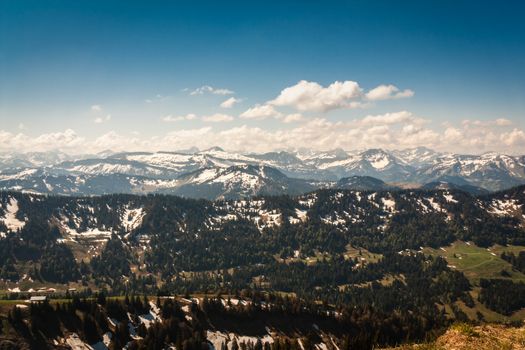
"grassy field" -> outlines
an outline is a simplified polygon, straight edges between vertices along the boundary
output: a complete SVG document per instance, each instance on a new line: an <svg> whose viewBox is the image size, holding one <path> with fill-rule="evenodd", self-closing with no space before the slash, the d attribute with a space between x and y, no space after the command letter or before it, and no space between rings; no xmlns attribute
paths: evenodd
<svg viewBox="0 0 525 350"><path fill-rule="evenodd" d="M519 246L495 246L486 249L478 247L471 243L458 241L449 246L438 249L424 248L422 252L435 256L441 256L445 258L450 266L464 273L467 278L475 285L478 285L481 278L504 278L501 274L502 269L506 271L510 274L512 280L525 282L525 275L517 271L513 271L512 265L500 258L501 252L514 252L525 251L525 247Z"/></svg>
<svg viewBox="0 0 525 350"><path fill-rule="evenodd" d="M357 259L366 263L374 263L378 261L382 258L381 254L372 253L367 250L363 248L355 248L349 245L346 247L346 251L344 254L345 259L350 259L359 258Z"/></svg>
<svg viewBox="0 0 525 350"><path fill-rule="evenodd" d="M351 259L357 258L360 263L374 263L380 260L383 255L372 253L367 250L363 248L355 248L350 245L348 245L343 255L346 260ZM278 254L273 257L279 262L283 263L302 262L308 265L313 265L321 261L326 260L328 261L332 259L332 255L326 252L315 251L313 256L301 257L290 257L286 259L280 258Z"/></svg>
<svg viewBox="0 0 525 350"><path fill-rule="evenodd" d="M500 258L502 252L512 252L516 254L525 250L524 246L495 246L488 248L482 248L477 246L472 243L458 241L449 246L438 249L424 248L422 252L435 256L440 256L446 259L449 265L453 268L464 273L474 287L470 293L476 305L472 308L468 308L464 303L460 301L456 303L462 311L466 313L470 319L477 319L476 313L480 312L486 321L491 322L498 322L517 321L525 319L525 309L519 311L508 317L497 313L487 308L477 300L480 291L479 280L483 278L502 278L525 282L525 275L519 271L514 271L512 265ZM510 274L510 277L505 277L500 274L503 269Z"/></svg>
<svg viewBox="0 0 525 350"><path fill-rule="evenodd" d="M525 349L525 328L491 324L476 326L463 323L455 323L445 333L440 336L433 342L421 344L404 345L393 348L386 348L382 350L471 350L475 349L480 350L517 350Z"/></svg>

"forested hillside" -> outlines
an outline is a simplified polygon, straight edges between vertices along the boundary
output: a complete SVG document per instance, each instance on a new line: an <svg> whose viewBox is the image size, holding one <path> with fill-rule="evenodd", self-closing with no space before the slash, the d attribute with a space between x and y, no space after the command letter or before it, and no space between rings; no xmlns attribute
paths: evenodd
<svg viewBox="0 0 525 350"><path fill-rule="evenodd" d="M14 281L26 274L46 281L59 282L73 281L92 273L100 280L121 276L159 274L168 279L184 271L205 271L250 266L267 266L285 261L297 263L315 259L327 263L338 258L344 258L349 246L385 256L405 250L415 254L423 247L439 248L457 240L470 241L483 248L496 244L525 245L523 206L525 198L522 187L495 194L475 197L460 191L364 191L322 190L298 197L262 197L249 200L219 201L192 200L172 196L154 195L145 196L115 195L96 197L72 198L5 192L0 194L0 239L2 278ZM29 271L19 268L27 262L34 263Z"/></svg>
<svg viewBox="0 0 525 350"><path fill-rule="evenodd" d="M442 330L453 320L518 319L525 302L525 289L521 249L525 244L524 213L525 187L477 197L457 190L392 190L376 191L322 190L299 196L258 197L244 200L218 201L195 200L163 195L113 195L97 197L57 197L15 192L1 192L0 197L0 275L6 299L28 298L33 293L61 297L76 293L89 297L100 292L110 295L206 295L244 296L246 310L235 316L230 331L240 334L235 325L241 319L266 319L264 305L293 303L285 313L288 318L302 317L303 310L328 317L326 330L342 345L351 343L344 335L353 334L352 341L362 341L367 347L421 340ZM208 320L229 320L229 311L224 311L221 302L208 301L201 308ZM486 257L496 268L489 274L476 275L471 260ZM98 320L95 335L82 335L84 342L93 343L109 329ZM99 306L88 306L74 306L92 314ZM193 346L210 338L190 336ZM454 250L469 246L484 253ZM63 321L58 321L56 331L64 336ZM376 329L371 333L361 334L362 327ZM145 343L147 331L138 334ZM281 333L284 325L274 325ZM124 335L120 344L131 339Z"/></svg>

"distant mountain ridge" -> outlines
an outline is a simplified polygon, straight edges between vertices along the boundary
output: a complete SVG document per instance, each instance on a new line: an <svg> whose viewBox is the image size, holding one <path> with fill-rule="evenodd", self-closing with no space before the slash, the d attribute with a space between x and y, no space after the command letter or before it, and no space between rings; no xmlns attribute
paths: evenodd
<svg viewBox="0 0 525 350"><path fill-rule="evenodd" d="M111 193L144 193L157 192L212 199L222 196L232 198L263 194L295 194L319 188L349 185L342 182L343 178L362 177L359 182L364 182L366 177L371 177L387 183L412 184L433 188L446 181L448 188L456 188L480 194L486 191L498 191L525 183L525 156L511 156L492 152L479 155L464 155L437 152L424 147L393 151L370 149L358 151L345 151L341 149L320 152L302 149L294 152L240 153L228 152L217 146L203 151L192 148L177 152L117 152L105 151L95 155L86 155L75 157L61 153L0 154L0 189L31 191L41 193L91 195ZM194 183L196 173L217 174L213 183L205 182ZM273 174L268 178L262 178L262 168ZM252 177L255 185L250 187L247 179Z"/></svg>
<svg viewBox="0 0 525 350"><path fill-rule="evenodd" d="M233 199L243 197L250 197L256 195L282 195L289 194L296 195L312 191L319 187L301 179L289 178L278 170L267 166L251 165L241 165L225 168L208 168L196 171L182 176L177 179L178 186L173 193L187 197L194 197L210 199Z"/></svg>
<svg viewBox="0 0 525 350"><path fill-rule="evenodd" d="M341 189L359 190L364 191L390 190L397 189L395 186L391 186L387 184L383 181L369 176L360 176L354 175L354 176L343 178L338 181L335 186L336 188Z"/></svg>

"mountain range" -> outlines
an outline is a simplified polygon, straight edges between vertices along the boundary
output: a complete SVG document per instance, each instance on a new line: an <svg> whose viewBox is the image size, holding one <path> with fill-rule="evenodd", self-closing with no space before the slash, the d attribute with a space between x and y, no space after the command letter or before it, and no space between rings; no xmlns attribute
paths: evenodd
<svg viewBox="0 0 525 350"><path fill-rule="evenodd" d="M193 148L176 152L127 152L117 153L106 151L93 155L73 156L61 153L0 154L0 189L64 195L96 195L114 193L167 193L196 198L238 198L266 194L275 195L304 193L320 188L380 189L402 187L411 187L460 189L477 194L501 190L525 183L525 156L513 156L491 152L480 155L466 155L437 152L424 147L403 150L389 151L381 149L370 149L358 151L347 151L340 149L322 152L301 149L293 152L243 153L228 152L218 147L200 151Z"/></svg>

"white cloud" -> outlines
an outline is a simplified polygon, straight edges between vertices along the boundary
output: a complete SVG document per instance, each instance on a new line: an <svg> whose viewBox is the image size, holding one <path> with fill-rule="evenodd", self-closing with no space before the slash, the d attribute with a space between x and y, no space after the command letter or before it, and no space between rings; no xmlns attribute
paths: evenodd
<svg viewBox="0 0 525 350"><path fill-rule="evenodd" d="M202 116L201 119L206 122L228 122L234 120L234 117L229 115L220 113L217 113L212 115L206 116ZM167 115L161 119L166 122L172 122L185 121L194 120L198 119L197 115L192 113L187 114L179 116Z"/></svg>
<svg viewBox="0 0 525 350"><path fill-rule="evenodd" d="M369 115L359 120L358 123L362 125L387 125L403 123L409 122L417 124L421 124L425 122L425 119L415 117L411 112L405 111L401 111L399 112L387 113L380 115Z"/></svg>
<svg viewBox="0 0 525 350"><path fill-rule="evenodd" d="M462 132L457 128L453 127L449 127L445 129L444 133L444 137L447 142L456 142L460 141L463 136Z"/></svg>
<svg viewBox="0 0 525 350"><path fill-rule="evenodd" d="M286 123L292 123L301 121L304 119L302 115L299 113L295 113L287 115L283 118L283 122Z"/></svg>
<svg viewBox="0 0 525 350"><path fill-rule="evenodd" d="M231 108L236 104L242 101L241 99L236 99L235 97L231 97L221 103L220 106L220 107L225 108Z"/></svg>
<svg viewBox="0 0 525 350"><path fill-rule="evenodd" d="M101 124L107 122L111 120L111 114L108 114L104 117L98 117L94 119L94 123L99 124Z"/></svg>
<svg viewBox="0 0 525 350"><path fill-rule="evenodd" d="M246 119L261 119L274 118L278 118L282 115L271 105L266 104L264 105L256 105L250 108L241 114L239 118Z"/></svg>
<svg viewBox="0 0 525 350"><path fill-rule="evenodd" d="M327 88L317 83L302 80L290 87L283 89L277 97L268 103L277 106L290 106L302 111L326 111L341 108L356 108L362 106L361 102L353 101L361 96L362 91L357 82L351 81L347 81L341 82L337 81L331 84Z"/></svg>
<svg viewBox="0 0 525 350"><path fill-rule="evenodd" d="M496 136L510 138L509 144L519 145L524 136L522 131L518 130L507 134L497 133L489 129L483 131L466 128L461 126L444 128L436 130L426 127L427 123L414 123L414 119L422 119L417 117L395 119L391 115L406 115L404 112L386 114L372 123L359 121L335 122L322 118L307 119L292 128L281 128L273 130L243 125L223 130L205 129L196 129L180 130L172 132L161 141L173 146L184 147L190 144L202 148L218 145L230 150L253 152L261 152L279 149L295 149L302 147L323 150L339 147L349 150L376 147L388 149L394 149L424 146L444 151L458 151L462 153L479 153L493 149L496 144L500 152L519 153L521 149L517 146L510 146L498 141ZM379 120L387 121L381 125Z"/></svg>
<svg viewBox="0 0 525 350"><path fill-rule="evenodd" d="M461 125L468 126L487 127L494 126L498 126L502 127L509 126L513 125L512 121L509 120L505 118L497 118L499 119L491 120L463 120Z"/></svg>
<svg viewBox="0 0 525 350"><path fill-rule="evenodd" d="M190 95L201 95L207 93L209 93L219 95L229 95L234 94L234 91L224 88L215 88L211 86L207 85L204 85L190 92Z"/></svg>
<svg viewBox="0 0 525 350"><path fill-rule="evenodd" d="M374 101L391 99L406 98L411 97L415 94L411 89L406 89L402 91L397 87L393 85L380 85L366 93L366 98L369 100Z"/></svg>
<svg viewBox="0 0 525 350"><path fill-rule="evenodd" d="M26 128L24 123L19 123L18 128L20 130L24 130Z"/></svg>
<svg viewBox="0 0 525 350"><path fill-rule="evenodd" d="M495 120L495 124L499 126L509 126L513 124L512 121L509 120L505 118L499 118Z"/></svg>
<svg viewBox="0 0 525 350"><path fill-rule="evenodd" d="M500 137L501 140L505 145L513 147L521 147L519 148L525 147L525 132L516 128L515 127L512 131L505 133L503 133Z"/></svg>
<svg viewBox="0 0 525 350"><path fill-rule="evenodd" d="M166 96L159 94L158 94L151 98L145 99L144 101L149 104L158 102L162 102L167 100L171 97L170 96Z"/></svg>
<svg viewBox="0 0 525 350"><path fill-rule="evenodd" d="M179 116L167 115L162 118L162 121L167 122L174 122L186 120L193 120L197 119L197 116L195 114L191 113L188 114Z"/></svg>
<svg viewBox="0 0 525 350"><path fill-rule="evenodd" d="M440 125L428 123L406 111L382 114L346 121L332 121L326 118L301 118L297 115L284 115L279 119L284 122L294 120L295 124L277 124L281 127L253 127L246 125L234 126L224 129L222 125L216 128L209 126L198 128L180 129L153 136L149 136L130 133L123 134L113 131L98 137L86 139L69 129L61 132L32 136L22 133L13 133L0 130L0 152L9 151L40 151L59 150L71 153L98 152L107 149L118 151L140 151L173 150L195 146L202 149L217 145L232 151L261 152L283 149L295 149L303 147L319 150L333 149L339 147L347 150L369 148L397 149L424 146L441 151L478 154L488 151L496 151L511 154L522 154L525 146L525 130L515 127L501 126L494 120L482 125L470 122L450 122ZM209 121L223 122L233 120L232 116L220 114L204 117Z"/></svg>
<svg viewBox="0 0 525 350"><path fill-rule="evenodd" d="M74 130L68 129L62 132L45 133L35 137L29 136L22 133L14 134L6 131L0 130L0 151L14 152L41 151L50 151L57 150L68 151L72 153L77 152L81 148L86 145L86 139L77 135Z"/></svg>
<svg viewBox="0 0 525 350"><path fill-rule="evenodd" d="M35 138L33 143L36 147L40 146L44 149L51 147L56 147L58 146L68 148L73 147L77 147L84 142L84 138L78 136L74 130L68 129L63 132L59 132L43 134Z"/></svg>
<svg viewBox="0 0 525 350"><path fill-rule="evenodd" d="M133 150L142 150L149 149L152 144L152 140L142 139L138 137L133 133L130 134L134 136L124 135L120 134L114 131L111 131L98 137L92 142L92 149L100 151L109 149L114 150L120 151Z"/></svg>
<svg viewBox="0 0 525 350"><path fill-rule="evenodd" d="M211 115L202 117L202 120L206 122L215 122L213 123L220 122L229 122L235 119L233 118L235 117L225 114L218 113Z"/></svg>
<svg viewBox="0 0 525 350"><path fill-rule="evenodd" d="M91 107L91 111L95 113L95 115L99 115L99 116L94 119L93 122L96 124L101 124L107 122L111 120L111 114L107 114L104 118L104 116L100 116L101 113L102 111L103 110L101 105L92 105Z"/></svg>

